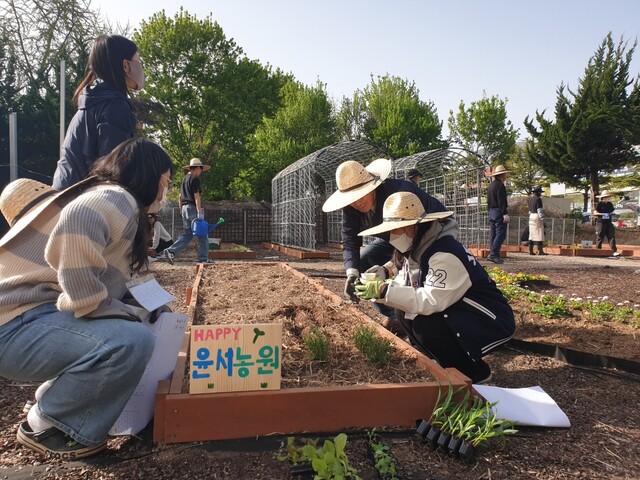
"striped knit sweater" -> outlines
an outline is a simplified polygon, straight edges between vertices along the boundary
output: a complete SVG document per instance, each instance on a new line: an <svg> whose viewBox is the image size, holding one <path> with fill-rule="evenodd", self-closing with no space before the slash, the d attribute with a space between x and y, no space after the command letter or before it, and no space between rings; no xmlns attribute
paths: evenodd
<svg viewBox="0 0 640 480"><path fill-rule="evenodd" d="M135 199L119 185L101 184L90 188L68 203L64 208L54 202L26 228L0 249L0 326L28 310L44 303L55 302L60 311L73 311L77 318L95 310L99 303L108 296L121 300L126 292L126 282L131 278L129 262L138 223L138 208Z"/></svg>

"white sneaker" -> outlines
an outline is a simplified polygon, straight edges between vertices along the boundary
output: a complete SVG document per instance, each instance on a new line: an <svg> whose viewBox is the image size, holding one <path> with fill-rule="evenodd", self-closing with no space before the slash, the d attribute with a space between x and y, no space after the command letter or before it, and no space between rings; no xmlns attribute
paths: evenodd
<svg viewBox="0 0 640 480"><path fill-rule="evenodd" d="M172 265L174 264L174 254L170 251L167 249L166 248L163 252L163 254L166 260Z"/></svg>
<svg viewBox="0 0 640 480"><path fill-rule="evenodd" d="M616 257L620 256L620 253L616 251L617 252L613 252L613 256Z"/></svg>

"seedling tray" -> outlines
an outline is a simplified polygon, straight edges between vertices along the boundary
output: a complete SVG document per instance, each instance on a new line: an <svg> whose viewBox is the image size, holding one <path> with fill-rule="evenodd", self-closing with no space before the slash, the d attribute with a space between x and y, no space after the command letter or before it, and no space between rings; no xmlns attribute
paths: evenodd
<svg viewBox="0 0 640 480"><path fill-rule="evenodd" d="M415 363L415 368L425 370L433 381L405 383L370 384L349 386L289 388L278 390L223 393L188 394L183 379L187 368L189 341L189 326L171 379L159 382L155 404L153 437L155 442L170 443L247 438L259 436L301 434L305 432L331 432L378 427L412 428L418 418L428 418L432 411L441 385L445 388L450 384L455 389L464 386L471 388L471 381L455 369L444 369L358 310L351 307L354 320L373 326L381 336L387 338L405 355ZM213 266L198 264L194 285L187 289L190 293L188 311L190 326L200 309L198 292L204 270ZM316 288L326 300L328 308L331 303L342 303L342 299L323 287L321 283L308 277L285 264L275 264Z"/></svg>

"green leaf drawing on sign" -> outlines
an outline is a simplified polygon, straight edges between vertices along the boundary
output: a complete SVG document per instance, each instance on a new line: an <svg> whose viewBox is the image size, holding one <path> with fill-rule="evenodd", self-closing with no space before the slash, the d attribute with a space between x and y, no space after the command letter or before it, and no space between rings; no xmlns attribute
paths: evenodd
<svg viewBox="0 0 640 480"><path fill-rule="evenodd" d="M253 342L251 343L255 344L259 336L261 336L265 335L265 332L256 327L257 328L254 328L254 334Z"/></svg>

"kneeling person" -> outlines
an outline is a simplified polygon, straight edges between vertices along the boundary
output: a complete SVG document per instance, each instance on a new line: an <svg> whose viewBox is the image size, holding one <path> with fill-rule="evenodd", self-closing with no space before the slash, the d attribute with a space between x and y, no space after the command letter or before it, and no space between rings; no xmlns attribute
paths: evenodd
<svg viewBox="0 0 640 480"><path fill-rule="evenodd" d="M476 259L455 237L455 226L443 220L453 212L426 213L419 198L408 192L399 192L390 195L384 203L383 221L380 225L360 232L360 236L390 232L389 242L395 247L394 261L402 261L402 269L393 280L385 278L392 265L379 266L377 279L356 286L357 294L364 299L370 299L405 313L401 321L415 347L438 362L443 367L455 367L476 383L487 382L491 376L491 369L481 358L511 338L515 330L513 311L495 283Z"/></svg>

